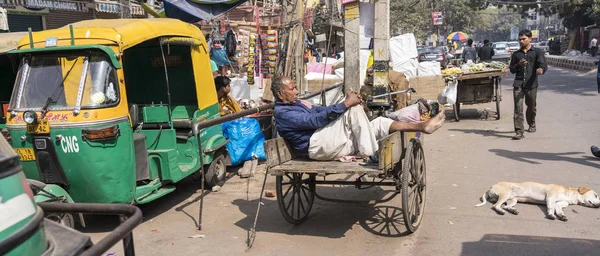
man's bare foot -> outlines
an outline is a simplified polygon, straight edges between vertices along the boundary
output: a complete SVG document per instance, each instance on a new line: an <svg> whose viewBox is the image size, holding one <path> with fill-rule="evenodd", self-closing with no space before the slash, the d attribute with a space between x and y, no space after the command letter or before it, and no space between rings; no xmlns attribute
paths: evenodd
<svg viewBox="0 0 600 256"><path fill-rule="evenodd" d="M445 115L443 111L442 110L439 114L429 120L425 121L424 123L424 127L423 132L427 134L431 134L441 127L444 124L445 120Z"/></svg>

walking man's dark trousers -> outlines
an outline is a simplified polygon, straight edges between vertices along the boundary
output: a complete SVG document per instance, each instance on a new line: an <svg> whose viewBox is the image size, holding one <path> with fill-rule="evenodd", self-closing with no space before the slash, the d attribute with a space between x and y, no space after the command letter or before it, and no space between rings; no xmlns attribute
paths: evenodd
<svg viewBox="0 0 600 256"><path fill-rule="evenodd" d="M514 104L514 127L517 135L524 133L524 125L523 102L527 107L525 115L529 127L528 131L535 132L536 128L535 120L537 112L537 98L538 78L537 69L541 68L545 74L547 66L543 50L532 47L526 52L522 48L511 55L510 69L511 73L515 74L515 78L513 86ZM521 59L527 60L527 64L523 66L518 63L522 60Z"/></svg>

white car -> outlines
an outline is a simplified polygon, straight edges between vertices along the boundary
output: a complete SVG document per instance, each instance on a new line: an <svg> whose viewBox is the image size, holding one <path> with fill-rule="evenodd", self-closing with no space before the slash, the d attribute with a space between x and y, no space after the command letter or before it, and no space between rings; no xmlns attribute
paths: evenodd
<svg viewBox="0 0 600 256"><path fill-rule="evenodd" d="M493 60L502 59L510 59L511 53L508 42L497 42L492 44L492 47L494 51L494 55L492 57Z"/></svg>

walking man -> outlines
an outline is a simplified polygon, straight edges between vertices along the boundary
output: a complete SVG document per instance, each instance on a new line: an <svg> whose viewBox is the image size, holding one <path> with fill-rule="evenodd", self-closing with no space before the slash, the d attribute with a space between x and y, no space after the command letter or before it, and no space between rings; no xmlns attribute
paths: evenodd
<svg viewBox="0 0 600 256"><path fill-rule="evenodd" d="M525 105L527 106L526 115L527 122L529 126L528 132L532 133L536 131L536 126L535 119L537 110L536 108L537 102L536 102L538 83L538 76L544 74L547 69L547 65L543 51L537 48L533 48L531 44L532 34L531 30L521 30L519 34L520 49L511 55L511 61L509 66L511 73L515 74L515 78L513 86L514 104L514 123L515 135L512 139L519 140L524 138L524 127L523 104L523 98L525 101Z"/></svg>
<svg viewBox="0 0 600 256"><path fill-rule="evenodd" d="M598 49L597 43L597 38L595 37L594 36L590 42L589 48L590 48L591 53L592 57L595 57L597 53Z"/></svg>
<svg viewBox="0 0 600 256"><path fill-rule="evenodd" d="M489 40L485 39L484 42L484 46L479 49L479 53L480 61L491 61L494 54L494 51L492 47L489 42Z"/></svg>

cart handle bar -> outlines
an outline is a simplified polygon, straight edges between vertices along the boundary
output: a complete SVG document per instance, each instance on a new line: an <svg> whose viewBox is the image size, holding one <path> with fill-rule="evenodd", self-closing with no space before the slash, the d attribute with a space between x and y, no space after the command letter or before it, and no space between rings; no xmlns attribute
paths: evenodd
<svg viewBox="0 0 600 256"><path fill-rule="evenodd" d="M142 214L140 209L135 206L124 204L109 204L75 203L66 204L64 203L37 203L45 212L87 213L85 214L104 215L115 215L126 216L127 218L109 234L100 241L82 253L81 256L94 255L101 255L108 250L114 245L128 236L132 241L124 241L125 250L125 254L128 255L128 248L133 254L133 242L131 234L134 228L142 222ZM130 249L126 243L129 242Z"/></svg>
<svg viewBox="0 0 600 256"><path fill-rule="evenodd" d="M404 93L410 93L408 92L416 93L416 90L413 88L408 88L410 89L399 91L398 91L390 93L383 94L375 96L372 96L373 99L377 98L381 98L397 94Z"/></svg>

